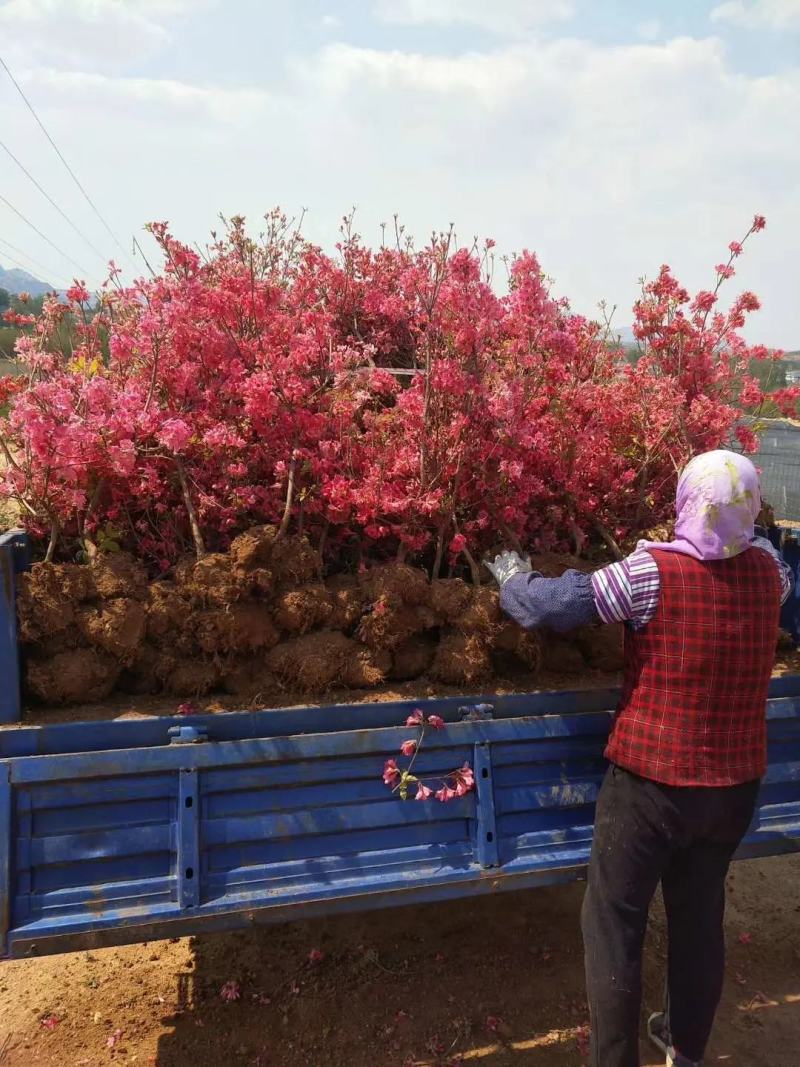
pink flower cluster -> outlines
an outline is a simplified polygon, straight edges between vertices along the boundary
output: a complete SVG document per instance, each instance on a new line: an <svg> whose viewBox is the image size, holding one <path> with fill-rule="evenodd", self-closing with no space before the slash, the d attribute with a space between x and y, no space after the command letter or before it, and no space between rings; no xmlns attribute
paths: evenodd
<svg viewBox="0 0 800 1067"><path fill-rule="evenodd" d="M383 771L383 782L404 800L408 798L409 788L413 785L415 789L415 800L424 801L433 797L442 803L464 796L475 788L474 773L468 762L461 767L435 780L439 786L437 790L425 784L425 780L411 773L412 769L421 749L427 730L441 731L445 726L444 720L438 715L425 716L421 709L416 709L406 721L406 726L417 728L420 732L418 738L404 740L400 747L401 755L411 758L407 768L401 768L394 757L386 760Z"/></svg>
<svg viewBox="0 0 800 1067"><path fill-rule="evenodd" d="M419 251L399 240L396 247L368 248L347 228L334 256L306 242L279 213L271 214L264 237L253 241L237 217L204 257L174 239L162 223L150 227L165 257L162 273L121 288L114 269L95 309L81 283L46 303L41 317L17 316L26 333L17 344L27 375L0 381L0 444L4 448L1 493L17 500L33 532L58 533L66 553L111 525L123 546L162 569L188 550L222 549L243 527L288 519L339 564L402 554L438 574L446 564L475 572L474 560L501 540L519 541L532 550L576 547L629 536L658 522L670 507L677 469L693 452L726 443L744 407L757 412L763 397L753 380L739 393L749 359L771 357L765 348L747 345L738 332L759 301L746 291L721 311L718 292L750 234L764 228L760 215L717 268L715 287L691 297L664 266L633 309L641 358L625 362L604 328L572 312L565 300L553 297L535 255L525 251L511 261L509 291L501 296L489 283L492 249L460 249L444 234ZM774 398L786 412L794 409L797 389ZM752 449L753 434L742 428L739 440Z"/></svg>

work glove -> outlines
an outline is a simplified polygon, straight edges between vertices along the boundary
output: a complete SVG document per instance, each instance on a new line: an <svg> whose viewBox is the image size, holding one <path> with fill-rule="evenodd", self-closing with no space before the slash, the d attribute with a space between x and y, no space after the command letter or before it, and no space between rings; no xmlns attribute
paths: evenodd
<svg viewBox="0 0 800 1067"><path fill-rule="evenodd" d="M525 573L533 573L533 569L529 558L520 556L517 552L506 550L497 555L492 562L485 561L485 565L492 574L501 589L508 580L516 574Z"/></svg>

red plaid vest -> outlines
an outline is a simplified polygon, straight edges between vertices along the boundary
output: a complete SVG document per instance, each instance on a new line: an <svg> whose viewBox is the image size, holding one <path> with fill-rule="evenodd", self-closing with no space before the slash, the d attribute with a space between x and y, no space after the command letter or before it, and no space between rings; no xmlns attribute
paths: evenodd
<svg viewBox="0 0 800 1067"><path fill-rule="evenodd" d="M766 701L775 653L780 605L780 581L774 559L756 547L729 560L702 562L678 553L652 551L660 573L660 601L653 619L639 631L625 630L625 678L622 697L605 753L608 760L643 777L674 786L727 786L761 778L766 768Z"/></svg>

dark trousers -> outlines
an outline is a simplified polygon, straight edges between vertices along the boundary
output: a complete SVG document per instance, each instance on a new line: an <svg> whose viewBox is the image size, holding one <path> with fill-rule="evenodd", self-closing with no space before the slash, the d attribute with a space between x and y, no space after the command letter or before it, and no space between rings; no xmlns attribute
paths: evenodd
<svg viewBox="0 0 800 1067"><path fill-rule="evenodd" d="M656 888L661 881L668 926L668 995L671 1035L676 1050L690 1061L701 1061L709 1038L722 987L724 967L723 923L726 875L733 855L752 820L758 792L758 781L730 787L671 787L640 778L613 765L608 771L598 797L593 846L582 916L588 996L592 1029L590 1067L639 1067L642 953L649 907Z"/></svg>

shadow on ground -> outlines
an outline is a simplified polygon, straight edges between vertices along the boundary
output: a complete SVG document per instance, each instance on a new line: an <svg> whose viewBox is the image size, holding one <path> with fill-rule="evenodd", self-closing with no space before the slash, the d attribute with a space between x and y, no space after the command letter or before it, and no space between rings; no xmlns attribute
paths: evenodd
<svg viewBox="0 0 800 1067"><path fill-rule="evenodd" d="M192 971L182 978L181 1012L159 1042L157 1067L345 1067L474 1065L478 1067L573 1067L586 1062L584 1028L587 1023L579 917L583 886L573 885L471 900L331 918L194 940ZM800 1036L800 945L796 894L800 856L737 865L730 881L729 978L708 1063L735 1067L796 1067ZM646 956L643 1016L659 1008L665 948L663 914L655 903ZM241 998L226 1002L220 995L227 982ZM643 1049L643 1065L659 1063Z"/></svg>

